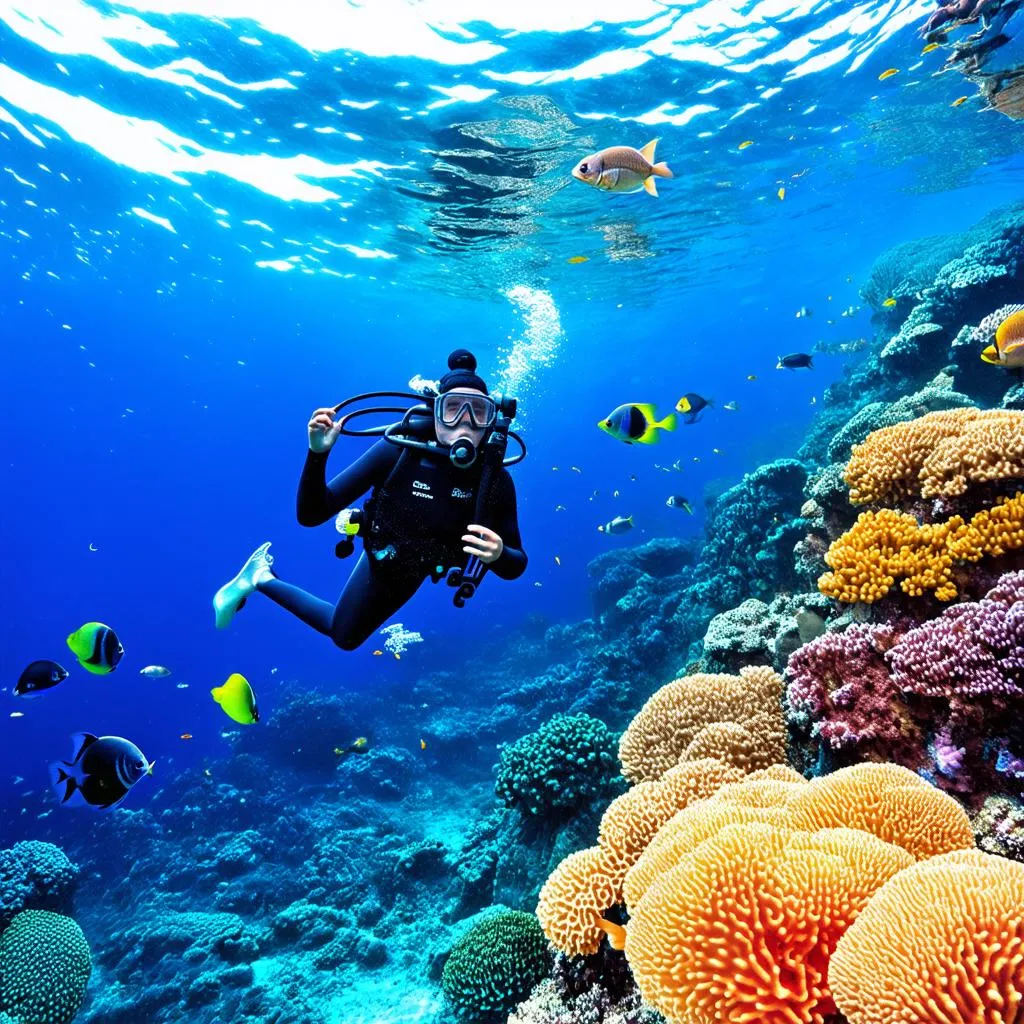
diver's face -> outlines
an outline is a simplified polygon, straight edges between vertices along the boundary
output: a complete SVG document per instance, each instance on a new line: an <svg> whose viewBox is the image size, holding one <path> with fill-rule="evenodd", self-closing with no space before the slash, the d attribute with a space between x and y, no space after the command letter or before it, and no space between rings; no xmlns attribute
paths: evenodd
<svg viewBox="0 0 1024 1024"><path fill-rule="evenodd" d="M446 426L439 417L435 416L435 431L438 442L442 445L449 447L460 439L467 439L478 449L484 438L486 428L477 428L473 425L468 409L463 409L459 419L454 426ZM479 395L484 393L476 389L465 387L451 389L447 394Z"/></svg>

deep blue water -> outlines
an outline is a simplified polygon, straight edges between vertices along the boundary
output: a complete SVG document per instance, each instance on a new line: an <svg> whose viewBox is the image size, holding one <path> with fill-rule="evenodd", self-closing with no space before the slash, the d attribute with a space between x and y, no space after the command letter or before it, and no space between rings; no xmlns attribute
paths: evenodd
<svg viewBox="0 0 1024 1024"><path fill-rule="evenodd" d="M73 730L130 735L158 765L153 786L229 748L221 733L232 728L208 693L236 670L252 681L266 716L297 683L332 691L400 689L438 665L455 669L479 640L536 614L568 623L590 614L585 564L607 547L702 533L704 489L731 484L762 461L794 453L825 389L856 356L817 356L814 372L776 372L778 354L872 333L868 309L844 319L879 252L908 238L963 229L1021 193L1021 128L983 106L972 85L922 50L916 29L932 8L926 0L749 3L421 4L320 5L213 2L0 3L0 327L2 339L4 690L31 659L53 657L73 670L61 688L30 704L5 694L0 722L0 799L12 837L33 836L49 759L67 756ZM334 528L301 529L293 512L309 411L363 390L403 388L413 373L435 378L456 346L471 347L488 382L517 392L529 458L514 471L529 571L513 584L492 578L463 611L428 583L397 618L425 638L400 661L341 651L268 601L254 598L227 633L214 631L210 597L260 541L273 539L279 574L333 602L351 566L333 558ZM660 183L661 196L602 194L568 178L579 158L609 144L643 145L652 136L677 177ZM595 427L621 401L655 402L663 413L691 389L716 400L701 420L647 447L620 445ZM64 637L93 618L114 626L128 653L111 677L90 676L73 665ZM596 526L627 512L637 519L633 533L607 538ZM365 443L343 437L330 459L336 469L360 453ZM693 501L695 516L664 507L673 492ZM138 676L150 662L173 669L167 681Z"/></svg>

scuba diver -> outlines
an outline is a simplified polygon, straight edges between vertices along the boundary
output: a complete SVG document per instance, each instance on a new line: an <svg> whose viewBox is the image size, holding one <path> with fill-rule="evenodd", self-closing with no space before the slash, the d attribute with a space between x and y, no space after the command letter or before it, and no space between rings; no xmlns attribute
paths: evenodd
<svg viewBox="0 0 1024 1024"><path fill-rule="evenodd" d="M365 546L335 606L277 577L267 541L255 550L236 577L219 589L213 600L217 628L226 628L252 592L261 592L346 650L355 650L409 600L428 577L457 588L453 603L462 608L488 570L506 581L520 577L528 565L518 526L515 487L506 467L525 458L525 444L508 428L517 408L514 398L490 394L471 352L459 348L448 357L449 372L435 385L414 378L409 387L420 387L421 393L377 392L348 399L337 406L317 409L308 422L309 447L297 494L297 521L303 526L319 526L333 517L344 539L335 548L339 558L351 553L355 536L361 534ZM329 454L339 435L382 437L369 450L328 483L326 469ZM405 412L401 422L359 430L347 426L353 417L380 412ZM352 403L382 396L414 400L413 408L376 406L333 417ZM518 442L523 453L506 458L508 437ZM373 488L362 510L346 507ZM434 399L432 410L424 396Z"/></svg>

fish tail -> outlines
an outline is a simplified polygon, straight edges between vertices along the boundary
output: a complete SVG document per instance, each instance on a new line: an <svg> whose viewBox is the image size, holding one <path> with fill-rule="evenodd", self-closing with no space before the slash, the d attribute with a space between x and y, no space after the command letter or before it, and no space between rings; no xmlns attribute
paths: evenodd
<svg viewBox="0 0 1024 1024"><path fill-rule="evenodd" d="M675 412L670 412L664 419L659 422L652 424L652 428L660 428L669 431L675 431L677 423L677 418Z"/></svg>
<svg viewBox="0 0 1024 1024"><path fill-rule="evenodd" d="M658 176L668 178L673 178L674 176L666 161L662 161L652 165L652 173Z"/></svg>
<svg viewBox="0 0 1024 1024"><path fill-rule="evenodd" d="M655 149L659 139L655 138L642 147L639 151L648 164L654 165L655 160Z"/></svg>
<svg viewBox="0 0 1024 1024"><path fill-rule="evenodd" d="M74 776L68 773L67 769L73 767L66 762L52 762L49 767L52 784L56 791L61 803L65 804L73 797L78 788L78 783Z"/></svg>
<svg viewBox="0 0 1024 1024"><path fill-rule="evenodd" d="M644 179L643 184L644 189L650 196L658 197L658 194L653 174Z"/></svg>

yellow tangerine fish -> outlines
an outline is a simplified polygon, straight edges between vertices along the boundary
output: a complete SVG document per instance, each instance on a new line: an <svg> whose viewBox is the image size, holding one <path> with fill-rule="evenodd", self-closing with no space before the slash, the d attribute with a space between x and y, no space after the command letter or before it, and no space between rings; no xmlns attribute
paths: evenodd
<svg viewBox="0 0 1024 1024"><path fill-rule="evenodd" d="M237 673L232 673L223 685L212 689L211 694L214 699L231 719L240 724L252 724L259 721L259 714L255 695L246 678Z"/></svg>
<svg viewBox="0 0 1024 1024"><path fill-rule="evenodd" d="M939 43L935 42L930 42L921 50L921 55L925 55L939 48Z"/></svg>
<svg viewBox="0 0 1024 1024"><path fill-rule="evenodd" d="M738 150L743 150L754 144L753 143L753 140L746 140L741 142L738 146Z"/></svg>
<svg viewBox="0 0 1024 1024"><path fill-rule="evenodd" d="M581 255L573 256L568 258L566 262L571 265L581 264L587 262L589 259L589 257Z"/></svg>
<svg viewBox="0 0 1024 1024"><path fill-rule="evenodd" d="M658 140L654 139L638 150L627 146L610 147L590 155L578 163L571 173L574 178L601 190L617 192L633 192L642 188L655 198L658 194L654 177L673 178L673 174L665 162L655 163L655 148Z"/></svg>
<svg viewBox="0 0 1024 1024"><path fill-rule="evenodd" d="M897 300L893 297L889 296L882 302L882 306L886 308L892 308L897 304Z"/></svg>
<svg viewBox="0 0 1024 1024"><path fill-rule="evenodd" d="M981 354L981 359L990 364L1013 368L1024 366L1024 310L1019 310L1004 319L997 328L994 344L985 348Z"/></svg>
<svg viewBox="0 0 1024 1024"><path fill-rule="evenodd" d="M965 95L958 98L951 103L950 106L955 108L961 105L967 101L969 97Z"/></svg>
<svg viewBox="0 0 1024 1024"><path fill-rule="evenodd" d="M882 81L895 75L899 73L899 68L888 68L881 73L878 77L878 81Z"/></svg>

